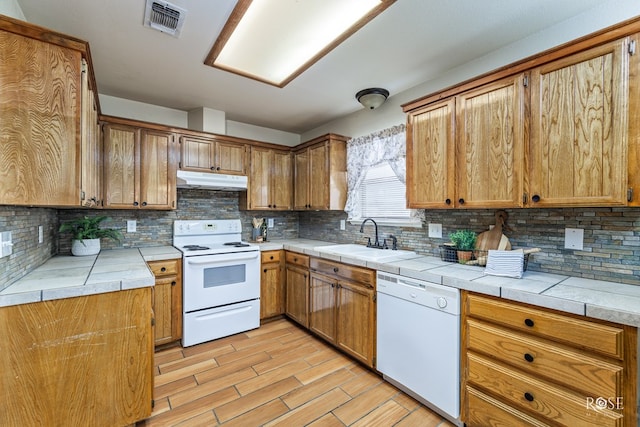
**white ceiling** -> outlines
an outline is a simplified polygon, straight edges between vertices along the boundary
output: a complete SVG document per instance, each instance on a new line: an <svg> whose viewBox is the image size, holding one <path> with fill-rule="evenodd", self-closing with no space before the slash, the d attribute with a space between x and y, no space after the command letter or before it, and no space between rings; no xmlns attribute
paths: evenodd
<svg viewBox="0 0 640 427"><path fill-rule="evenodd" d="M86 40L90 43L99 93L187 111L201 106L224 111L227 119L295 133L302 133L363 108L354 98L355 92L368 87L384 87L393 95L432 79L451 69L601 4L601 0L400 0L282 89L207 66L203 62L235 4L236 0L169 0L174 4L189 11L179 39L142 26L146 0L18 0L26 18L30 22Z"/></svg>

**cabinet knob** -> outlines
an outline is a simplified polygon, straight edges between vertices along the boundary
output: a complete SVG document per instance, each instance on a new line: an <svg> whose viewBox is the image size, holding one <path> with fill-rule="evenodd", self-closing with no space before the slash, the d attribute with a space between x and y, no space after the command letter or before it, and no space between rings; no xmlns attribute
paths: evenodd
<svg viewBox="0 0 640 427"><path fill-rule="evenodd" d="M334 273L338 273L339 269L338 267L334 267L333 269Z"/></svg>
<svg viewBox="0 0 640 427"><path fill-rule="evenodd" d="M171 284L173 286L174 286L178 283L176 281L172 281Z"/></svg>
<svg viewBox="0 0 640 427"><path fill-rule="evenodd" d="M335 283L331 283L331 287L334 288L335 288L336 284Z"/></svg>
<svg viewBox="0 0 640 427"><path fill-rule="evenodd" d="M215 169L218 171L220 171L221 168L219 166Z"/></svg>
<svg viewBox="0 0 640 427"><path fill-rule="evenodd" d="M273 205L269 204L268 207L271 208L272 206Z"/></svg>
<svg viewBox="0 0 640 427"><path fill-rule="evenodd" d="M526 318L524 321L525 325L529 327L533 327L534 325L534 321L532 319Z"/></svg>
<svg viewBox="0 0 640 427"><path fill-rule="evenodd" d="M274 203L273 208L277 208L277 204L276 206Z"/></svg>
<svg viewBox="0 0 640 427"><path fill-rule="evenodd" d="M307 278L307 274L305 274L303 276L305 280Z"/></svg>
<svg viewBox="0 0 640 427"><path fill-rule="evenodd" d="M147 206L147 202L145 201L146 202L142 202L142 206Z"/></svg>
<svg viewBox="0 0 640 427"><path fill-rule="evenodd" d="M294 262L297 262L299 260L296 258L294 258Z"/></svg>
<svg viewBox="0 0 640 427"><path fill-rule="evenodd" d="M528 362L530 362L530 363L534 361L534 357L530 354L529 353L525 353L524 355L524 359Z"/></svg>
<svg viewBox="0 0 640 427"><path fill-rule="evenodd" d="M532 402L534 400L534 396L530 393L526 392L524 393L524 397L527 401Z"/></svg>
<svg viewBox="0 0 640 427"><path fill-rule="evenodd" d="M272 256L270 256L270 260L273 260L275 258Z"/></svg>
<svg viewBox="0 0 640 427"><path fill-rule="evenodd" d="M211 166L210 168L213 172L214 170L215 172L216 168L215 166Z"/></svg>
<svg viewBox="0 0 640 427"><path fill-rule="evenodd" d="M462 198L461 198L458 200L459 204L463 205L465 202L466 201Z"/></svg>
<svg viewBox="0 0 640 427"><path fill-rule="evenodd" d="M133 204L134 206L138 206L139 204L136 200Z"/></svg>
<svg viewBox="0 0 640 427"><path fill-rule="evenodd" d="M537 203L538 202L539 202L541 198L540 196L536 194L537 195L533 195L531 199L532 201Z"/></svg>
<svg viewBox="0 0 640 427"><path fill-rule="evenodd" d="M262 271L265 273L267 273L267 269L266 268Z"/></svg>
<svg viewBox="0 0 640 427"><path fill-rule="evenodd" d="M166 267L162 267L161 270L161 272L166 272Z"/></svg>
<svg viewBox="0 0 640 427"><path fill-rule="evenodd" d="M447 205L450 205L451 203L451 199L447 198L445 201L446 206Z"/></svg>

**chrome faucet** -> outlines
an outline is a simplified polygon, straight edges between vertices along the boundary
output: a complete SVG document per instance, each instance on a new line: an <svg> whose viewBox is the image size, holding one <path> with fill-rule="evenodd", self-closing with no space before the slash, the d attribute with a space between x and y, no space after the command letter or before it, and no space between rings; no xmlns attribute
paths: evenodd
<svg viewBox="0 0 640 427"><path fill-rule="evenodd" d="M364 232L364 226L367 221L371 221L374 225L375 229L375 241L372 245L371 240L369 237L368 240L367 247L379 248L383 248L382 247L379 242L378 231L377 223L371 218L366 218L361 224L360 230L360 234Z"/></svg>

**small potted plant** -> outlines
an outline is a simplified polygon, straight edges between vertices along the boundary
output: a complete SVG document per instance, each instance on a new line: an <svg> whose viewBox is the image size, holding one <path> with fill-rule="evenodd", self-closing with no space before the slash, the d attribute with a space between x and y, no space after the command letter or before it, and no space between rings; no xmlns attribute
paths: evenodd
<svg viewBox="0 0 640 427"><path fill-rule="evenodd" d="M449 235L450 240L453 242L457 250L458 261L463 264L467 262L471 259L473 251L475 248L477 238L477 234L473 231L469 230L459 230L454 232Z"/></svg>
<svg viewBox="0 0 640 427"><path fill-rule="evenodd" d="M106 216L98 216L92 218L85 216L82 218L76 219L65 223L60 226L59 232L72 232L72 244L71 251L74 256L94 255L100 253L100 238L108 238L119 241L123 238L119 230L108 228L100 228L99 224L107 218Z"/></svg>

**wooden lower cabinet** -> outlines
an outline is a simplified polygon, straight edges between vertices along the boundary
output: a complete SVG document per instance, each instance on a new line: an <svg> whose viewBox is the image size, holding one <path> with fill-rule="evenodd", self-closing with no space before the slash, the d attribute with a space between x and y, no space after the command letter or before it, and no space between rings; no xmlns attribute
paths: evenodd
<svg viewBox="0 0 640 427"><path fill-rule="evenodd" d="M462 308L462 419L468 427L493 425L576 426L636 426L637 374L636 358L637 346L637 332L635 328L563 313L463 291Z"/></svg>
<svg viewBox="0 0 640 427"><path fill-rule="evenodd" d="M0 386L3 401L0 413L0 426L117 426L130 425L151 415L153 383L153 358L154 354L152 324L151 287L4 307L0 308L0 333L3 338L0 354Z"/></svg>
<svg viewBox="0 0 640 427"><path fill-rule="evenodd" d="M376 334L375 315L375 271L367 269L315 258L311 258L309 326L310 330L370 367L375 367L375 338ZM361 281L349 280L354 277L362 277Z"/></svg>
<svg viewBox="0 0 640 427"><path fill-rule="evenodd" d="M285 314L290 318L306 328L309 328L309 289L310 285L309 268L309 256L293 252L286 251L285 256L285 280L286 284L285 301Z"/></svg>
<svg viewBox="0 0 640 427"><path fill-rule="evenodd" d="M178 341L182 338L182 318L183 314L182 305L182 259L171 259L173 260L151 261L147 263L154 275L156 279L154 288L153 307L155 317L154 336L154 342L156 346L170 343Z"/></svg>
<svg viewBox="0 0 640 427"><path fill-rule="evenodd" d="M261 253L261 268L260 291L260 320L284 314L284 294L283 271L284 255L282 250L275 251L266 251Z"/></svg>

